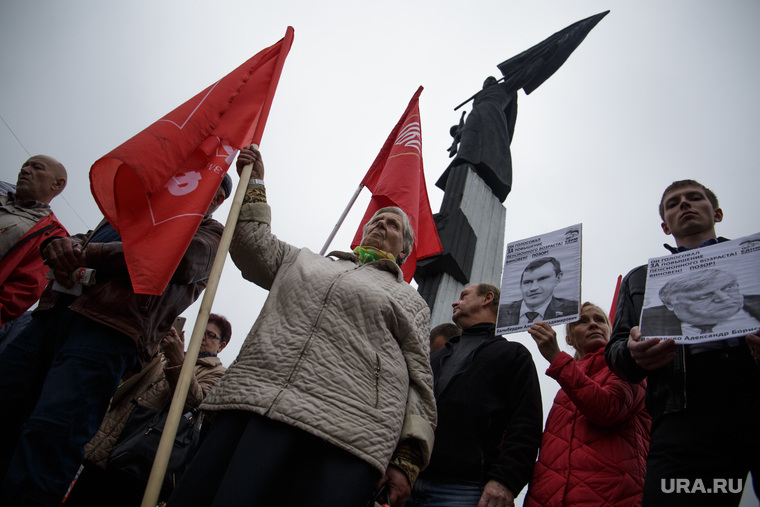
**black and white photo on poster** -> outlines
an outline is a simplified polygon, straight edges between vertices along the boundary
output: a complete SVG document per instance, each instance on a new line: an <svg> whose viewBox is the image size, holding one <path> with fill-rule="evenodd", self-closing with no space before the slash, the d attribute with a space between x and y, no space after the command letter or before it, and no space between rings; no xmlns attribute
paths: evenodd
<svg viewBox="0 0 760 507"><path fill-rule="evenodd" d="M722 340L754 333L760 328L760 232L750 236L664 257L650 259L648 263L648 273L640 325L643 338L673 338L678 344L690 344Z"/></svg>
<svg viewBox="0 0 760 507"><path fill-rule="evenodd" d="M575 321L579 315L579 305L581 290L581 264L582 224L577 224L555 231L509 243L508 242L501 284L501 294L496 334L509 334L527 330L535 322L544 321L553 325Z"/></svg>

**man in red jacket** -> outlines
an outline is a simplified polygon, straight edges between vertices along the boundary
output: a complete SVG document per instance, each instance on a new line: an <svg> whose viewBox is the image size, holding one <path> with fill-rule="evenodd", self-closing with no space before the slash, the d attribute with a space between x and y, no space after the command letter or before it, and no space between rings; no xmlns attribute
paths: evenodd
<svg viewBox="0 0 760 507"><path fill-rule="evenodd" d="M39 252L39 245L47 238L68 236L67 232L54 215L49 204L66 186L67 174L63 165L52 157L37 154L22 164L14 190L9 184L9 190L0 194L0 327L19 316L38 300L47 283L45 277L48 271Z"/></svg>

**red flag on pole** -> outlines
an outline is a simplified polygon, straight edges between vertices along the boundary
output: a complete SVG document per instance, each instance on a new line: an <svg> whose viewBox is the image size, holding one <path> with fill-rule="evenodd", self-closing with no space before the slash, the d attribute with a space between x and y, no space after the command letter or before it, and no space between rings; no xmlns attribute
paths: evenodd
<svg viewBox="0 0 760 507"><path fill-rule="evenodd" d="M292 44L294 29L288 26L284 39L260 52L236 69L97 161L91 168L90 179L93 196L107 220L121 235L127 266L135 293L160 295L169 282L238 150L251 142L259 144L285 59Z"/></svg>
<svg viewBox="0 0 760 507"><path fill-rule="evenodd" d="M423 89L421 85L412 98L406 110L386 141L361 183L372 191L371 201L352 243L352 248L359 246L362 236L362 227L379 209L389 206L396 206L402 209L408 216L415 234L414 248L402 266L405 281L410 282L416 269L417 260L443 252L430 206L425 182L421 148L421 131L419 107L419 97Z"/></svg>
<svg viewBox="0 0 760 507"><path fill-rule="evenodd" d="M610 311L608 319L609 317L610 322L614 322L614 318L616 313L617 302L622 280L622 275L619 275L617 280Z"/></svg>

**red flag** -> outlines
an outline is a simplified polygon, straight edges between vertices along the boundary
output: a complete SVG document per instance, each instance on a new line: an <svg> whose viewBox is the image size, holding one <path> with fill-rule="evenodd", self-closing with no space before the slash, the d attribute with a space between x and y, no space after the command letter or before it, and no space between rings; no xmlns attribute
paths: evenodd
<svg viewBox="0 0 760 507"><path fill-rule="evenodd" d="M622 275L619 275L616 285L613 298L611 307L608 318L609 318L610 322L614 322L614 319L616 311L617 302L622 280Z"/></svg>
<svg viewBox="0 0 760 507"><path fill-rule="evenodd" d="M93 196L107 220L121 234L127 266L135 293L160 295L169 282L238 150L251 142L259 144L284 62L292 44L294 29L288 26L284 39L260 52L236 69L97 161L91 168L90 179Z"/></svg>
<svg viewBox="0 0 760 507"><path fill-rule="evenodd" d="M414 248L402 266L405 281L410 282L416 269L417 260L443 252L429 203L424 174L421 147L421 131L419 107L419 97L423 89L421 85L412 98L406 110L386 141L361 183L372 191L372 199L352 243L352 248L358 246L362 238L362 227L379 209L389 206L396 206L402 209L408 216L415 234Z"/></svg>

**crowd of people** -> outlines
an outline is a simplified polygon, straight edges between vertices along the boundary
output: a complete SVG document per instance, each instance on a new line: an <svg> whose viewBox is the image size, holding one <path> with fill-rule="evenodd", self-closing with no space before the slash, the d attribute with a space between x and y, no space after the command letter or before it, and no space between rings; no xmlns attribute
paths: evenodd
<svg viewBox="0 0 760 507"><path fill-rule="evenodd" d="M261 153L254 146L241 149L236 166L254 165L229 253L244 278L270 292L234 363L225 369L217 355L230 341L233 329L222 315L210 314L183 411L200 410L206 416L200 446L166 500L169 507L225 505L314 505L356 507L386 502L393 507L509 507L527 486L525 506L738 505L750 470L760 492L760 319L754 299L737 296L736 280L712 272L717 289L690 278L662 288L662 322L672 313L684 326L715 325L705 308L711 299L727 300L757 332L744 337L680 346L671 339L642 339L640 324L648 266L635 267L622 282L612 324L602 308L587 302L580 305L579 320L566 325L565 339L575 356L561 350L555 330L545 320L573 313L579 302L551 296L563 273L556 259L544 258L526 267L521 278L522 301L502 302L499 288L486 281L467 285L453 304L451 321L431 328L429 307L416 290L405 282L400 268L416 241L407 215L398 207L383 207L365 224L359 247L322 256L280 240L272 231ZM118 232L105 220L92 232L70 236L50 211L50 201L66 187L66 170L53 157L34 156L22 165L17 182L0 199L0 425L5 439L0 451L0 505L17 506L139 505L146 483L113 466L112 453L137 406L160 411L171 401L184 359L184 334L174 321L204 290L223 227L210 216L231 192L231 179L226 175L163 295L154 297L133 293ZM714 193L698 182L683 179L664 190L660 206L663 232L674 237L677 252L722 242L714 227L724 216ZM496 334L497 325L525 324L560 388L544 424L539 375L527 346ZM82 268L96 269L97 282L84 288L72 274Z"/></svg>

